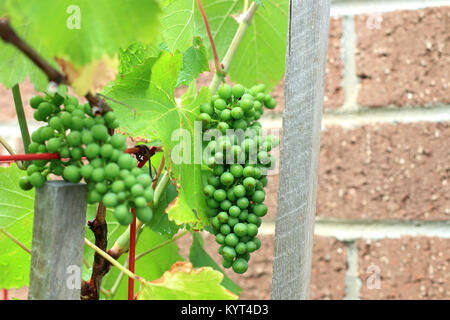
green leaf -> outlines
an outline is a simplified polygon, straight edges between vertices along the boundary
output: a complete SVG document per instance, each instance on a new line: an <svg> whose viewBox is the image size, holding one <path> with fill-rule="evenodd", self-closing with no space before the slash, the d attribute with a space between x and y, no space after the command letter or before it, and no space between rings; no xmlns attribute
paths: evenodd
<svg viewBox="0 0 450 320"><path fill-rule="evenodd" d="M246 86L251 86L259 82L264 83L270 91L283 78L285 66L285 56L287 36L289 0L282 0L280 1L266 1L264 7L259 7L256 11L250 26L247 30L230 65L229 74L232 81L238 82Z"/></svg>
<svg viewBox="0 0 450 320"><path fill-rule="evenodd" d="M194 232L193 235L193 240L190 248L189 255L189 259L192 263L194 267L200 267L205 266L210 267L220 272L224 275L223 282L222 280L221 285L235 294L239 295L242 289L231 280L215 262L205 250L203 246L204 244L201 234Z"/></svg>
<svg viewBox="0 0 450 320"><path fill-rule="evenodd" d="M178 247L176 243L170 243L144 256L140 259L136 261L134 273L147 280L156 280L176 262L184 259L178 253ZM141 233L138 239L136 247L136 256L141 253L162 243L170 239L170 237L156 233L146 227ZM105 295L101 295L105 298L121 300L122 299L127 299L128 283L128 277L124 276L120 282L114 297L109 297ZM112 267L108 274L103 278L102 287L108 290L112 288L120 272L117 268ZM125 263L126 255L124 255L118 260L123 264ZM139 282L135 280L135 291L139 290Z"/></svg>
<svg viewBox="0 0 450 320"><path fill-rule="evenodd" d="M234 300L238 298L237 296L220 285L223 275L219 272L209 267L205 267L197 269L193 269L191 263L183 262L178 262L158 280L151 282L146 282L142 289L137 295L137 300Z"/></svg>
<svg viewBox="0 0 450 320"><path fill-rule="evenodd" d="M27 174L25 171L19 170L15 163L8 167L0 167L0 227L16 238L31 251L33 222L34 202L34 189L30 191L23 191L19 186L19 178ZM7 288L5 289L18 288L28 285L31 256L8 237L0 230L0 288Z"/></svg>
<svg viewBox="0 0 450 320"><path fill-rule="evenodd" d="M151 140L156 138L162 141L166 162L166 166L170 171L172 179L176 181L178 196L169 206L168 217L178 225L185 224L196 224L199 229L209 222L205 212L206 203L202 192L201 167L201 159L194 159L195 152L200 150L194 150L194 135L200 136L201 128L195 128L195 121L199 113L199 106L210 99L210 92L208 88L201 88L196 99L188 104L177 104L174 97L174 93L182 62L182 56L179 52L173 55L163 51L158 59L149 59L141 66L116 81L109 87L105 89L105 94L128 105L129 107L111 102L117 115L121 120L121 129L133 137L142 137ZM181 134L182 139L178 138L176 134ZM177 157L181 152L183 157Z"/></svg>
<svg viewBox="0 0 450 320"><path fill-rule="evenodd" d="M61 0L57 1L49 0L8 0L5 4L1 14L10 17L12 27L44 58L53 65L57 66L53 58L57 57L72 63L75 67L80 67L106 54L112 57L118 54L119 48L126 47L133 41L138 41L149 44L153 41L158 30L160 9L157 0L139 0L131 1L109 0L98 0L94 1L84 0ZM0 41L0 81L8 87L20 82L28 75L37 90L44 90L47 83L45 75L17 50L10 45Z"/></svg>
<svg viewBox="0 0 450 320"><path fill-rule="evenodd" d="M163 28L162 33L163 37L171 52L175 52L177 50L184 52L192 43L192 39L195 32L195 20L194 16L196 7L196 0L178 0L170 3L164 8L166 13L162 19Z"/></svg>
<svg viewBox="0 0 450 320"><path fill-rule="evenodd" d="M180 73L177 83L177 87L180 85L188 85L193 80L197 78L200 73L205 72L210 70L206 50L200 37L195 37L192 46L184 52L183 57L183 66Z"/></svg>

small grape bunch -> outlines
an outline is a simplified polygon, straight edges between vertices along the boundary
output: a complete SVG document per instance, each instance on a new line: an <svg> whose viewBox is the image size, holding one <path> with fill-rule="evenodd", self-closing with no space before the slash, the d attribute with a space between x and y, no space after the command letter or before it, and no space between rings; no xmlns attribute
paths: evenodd
<svg viewBox="0 0 450 320"><path fill-rule="evenodd" d="M268 209L264 202L266 195L264 188L267 184L267 171L275 166L275 158L268 153L279 145L279 139L272 135L263 138L261 124L257 121L264 112L263 106L272 109L276 107L276 102L270 95L265 92L265 86L260 84L248 89L239 84L232 87L224 83L218 90L218 94L213 97L211 103L205 103L200 108L201 112L198 119L202 121L204 132L212 128L223 134L215 137L205 145L207 152L205 161L213 173L207 178L203 191L206 197L207 213L210 218L211 230L220 246L219 253L222 257L222 265L226 268L232 268L237 274L246 272L251 253L260 248L261 242L257 235L262 222L261 218L266 215ZM238 134L240 130L246 134Z"/></svg>
<svg viewBox="0 0 450 320"><path fill-rule="evenodd" d="M135 208L136 217L145 223L151 222L153 212L150 206L153 201L152 181L145 169L136 167L136 160L130 155L124 152L127 146L125 136L118 134L109 135L120 124L112 110L102 115L94 115L89 104L80 104L75 96L62 97L58 92L52 95L47 93L42 97L38 95L31 98L30 103L31 107L35 109L34 118L39 121L43 121L47 123L31 134L32 142L29 146L29 153L59 153L59 159L51 160L33 160L27 169L27 175L20 180L20 186L25 190L43 186L49 174L60 176L68 182L77 183L84 180L88 189L88 203L93 204L102 201L106 207L114 208L114 215L120 224L127 225L133 221L133 215L129 209Z"/></svg>

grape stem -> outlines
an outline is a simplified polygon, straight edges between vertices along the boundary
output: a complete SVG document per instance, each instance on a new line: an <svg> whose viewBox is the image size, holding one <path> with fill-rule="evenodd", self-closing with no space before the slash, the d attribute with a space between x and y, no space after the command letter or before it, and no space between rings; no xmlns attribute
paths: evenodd
<svg viewBox="0 0 450 320"><path fill-rule="evenodd" d="M212 94L216 94L215 93L223 80L224 80L225 75L228 71L232 60L245 33L245 32L250 25L258 5L253 1L248 10L244 13L242 17L235 35L228 49L222 62L223 72L221 73L216 72L212 81L209 87Z"/></svg>
<svg viewBox="0 0 450 320"><path fill-rule="evenodd" d="M189 230L186 230L184 231L170 239L166 240L166 241L159 244L137 255L135 259L136 261L146 255L156 250L173 242L174 242L182 237L188 233L189 233Z"/></svg>
<svg viewBox="0 0 450 320"><path fill-rule="evenodd" d="M28 148L31 142L30 136L27 123L26 118L24 111L21 95L19 84L17 84L12 87L12 91L15 107L20 129L25 153L29 153L29 152Z"/></svg>
<svg viewBox="0 0 450 320"><path fill-rule="evenodd" d="M214 60L216 72L222 74L223 70L217 52L213 38L211 32L207 17L202 4L201 0L197 0L197 2L201 15L203 19L209 39L213 53Z"/></svg>
<svg viewBox="0 0 450 320"><path fill-rule="evenodd" d="M0 227L0 232L2 233L11 240L15 243L25 251L30 254L31 254L31 250L29 249L21 242L11 234L7 231L4 228Z"/></svg>

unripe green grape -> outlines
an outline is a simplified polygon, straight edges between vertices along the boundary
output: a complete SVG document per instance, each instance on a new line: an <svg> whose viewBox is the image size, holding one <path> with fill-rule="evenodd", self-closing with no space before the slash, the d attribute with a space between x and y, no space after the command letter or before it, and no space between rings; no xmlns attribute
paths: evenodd
<svg viewBox="0 0 450 320"><path fill-rule="evenodd" d="M248 126L247 122L243 119L238 119L233 122L233 128L237 130L246 130Z"/></svg>
<svg viewBox="0 0 450 320"><path fill-rule="evenodd" d="M142 185L136 184L131 187L130 191L133 197L138 197L143 196L144 192L144 189Z"/></svg>
<svg viewBox="0 0 450 320"><path fill-rule="evenodd" d="M57 130L59 131L63 129L62 119L56 116L54 117L52 117L49 121L49 125L53 130Z"/></svg>
<svg viewBox="0 0 450 320"><path fill-rule="evenodd" d="M225 236L223 234L219 233L215 236L217 237L215 238L217 243L221 245L223 245L225 241Z"/></svg>
<svg viewBox="0 0 450 320"><path fill-rule="evenodd" d="M51 127L47 126L43 127L41 129L40 135L41 139L45 140L49 140L50 138L54 137L54 131Z"/></svg>
<svg viewBox="0 0 450 320"><path fill-rule="evenodd" d="M60 106L64 101L64 97L61 96L61 95L56 92L53 97L52 99L52 103L57 106Z"/></svg>
<svg viewBox="0 0 450 320"><path fill-rule="evenodd" d="M214 199L219 202L223 201L224 200L225 200L227 195L225 190L221 189L218 189L217 191L216 189L213 195Z"/></svg>
<svg viewBox="0 0 450 320"><path fill-rule="evenodd" d="M243 222L247 220L248 216L248 210L242 210L238 218L239 218L239 221Z"/></svg>
<svg viewBox="0 0 450 320"><path fill-rule="evenodd" d="M211 116L209 114L205 113L201 113L198 118L202 123L203 126L208 126L211 121Z"/></svg>
<svg viewBox="0 0 450 320"><path fill-rule="evenodd" d="M253 202L257 203L261 203L264 202L265 198L265 192L263 191L255 191L255 192L252 196L252 198Z"/></svg>
<svg viewBox="0 0 450 320"><path fill-rule="evenodd" d="M91 131L95 140L104 142L108 140L108 136L109 137L107 128L104 125L100 124L95 124L91 129Z"/></svg>
<svg viewBox="0 0 450 320"><path fill-rule="evenodd" d="M242 108L240 107L234 107L231 111L231 116L235 119L239 119L243 118L244 114L244 112Z"/></svg>
<svg viewBox="0 0 450 320"><path fill-rule="evenodd" d="M31 190L33 187L33 186L30 181L30 177L28 176L21 176L19 180L19 185L21 189L27 191L27 190Z"/></svg>
<svg viewBox="0 0 450 320"><path fill-rule="evenodd" d="M220 202L220 208L225 211L228 211L229 209L232 205L231 201L230 201L227 199L226 199Z"/></svg>
<svg viewBox="0 0 450 320"><path fill-rule="evenodd" d="M249 252L248 252L244 254L239 256L238 258L241 258L248 262L250 260L250 256L251 257Z"/></svg>
<svg viewBox="0 0 450 320"><path fill-rule="evenodd" d="M137 218L141 221L145 223L149 223L152 219L153 215L153 212L151 208L147 206L144 207L136 208L135 213Z"/></svg>
<svg viewBox="0 0 450 320"><path fill-rule="evenodd" d="M119 223L122 225L128 225L132 223L133 221L133 216L132 214L126 205L120 205L116 207L114 211L114 215Z"/></svg>
<svg viewBox="0 0 450 320"><path fill-rule="evenodd" d="M242 177L243 169L242 165L238 164L234 164L230 166L230 173L236 178Z"/></svg>
<svg viewBox="0 0 450 320"><path fill-rule="evenodd" d="M125 201L126 199L127 201L128 194L124 191L117 193L117 198L119 203L121 203Z"/></svg>
<svg viewBox="0 0 450 320"><path fill-rule="evenodd" d="M84 123L82 118L78 117L72 117L72 119L70 129L72 130L79 131L83 130L84 126Z"/></svg>
<svg viewBox="0 0 450 320"><path fill-rule="evenodd" d="M99 116L95 116L94 119L96 124L100 125L105 126L105 119L104 121L103 117Z"/></svg>
<svg viewBox="0 0 450 320"><path fill-rule="evenodd" d="M138 208L142 208L146 206L147 206L147 200L143 197L138 197L134 199L134 203L137 209Z"/></svg>
<svg viewBox="0 0 450 320"><path fill-rule="evenodd" d="M143 186L145 188L150 187L152 183L152 180L148 174L140 174L137 178L137 182Z"/></svg>
<svg viewBox="0 0 450 320"><path fill-rule="evenodd" d="M80 173L85 179L89 179L91 176L94 169L90 164L89 164L82 166L80 169Z"/></svg>
<svg viewBox="0 0 450 320"><path fill-rule="evenodd" d="M121 169L126 169L131 170L135 167L135 163L133 158L128 154L122 154L119 158L117 162Z"/></svg>
<svg viewBox="0 0 450 320"><path fill-rule="evenodd" d="M72 116L75 117L82 119L85 117L84 112L84 110L82 110L75 108L72 112Z"/></svg>
<svg viewBox="0 0 450 320"><path fill-rule="evenodd" d="M207 178L209 184L216 188L220 185L220 179L218 177L214 176L210 176L209 178L208 176L208 180Z"/></svg>
<svg viewBox="0 0 450 320"><path fill-rule="evenodd" d="M127 176L123 177L122 176L122 172L124 172L124 170L122 170L119 175L120 176L124 179L125 186L127 189L131 189L136 183L136 179L133 175L129 174ZM126 171L128 171L127 169Z"/></svg>
<svg viewBox="0 0 450 320"><path fill-rule="evenodd" d="M123 152L118 151L120 150L114 149L111 155L110 160L110 161L117 162L119 158L122 153Z"/></svg>
<svg viewBox="0 0 450 320"><path fill-rule="evenodd" d="M66 167L63 172L63 178L70 182L74 183L78 183L81 179L81 176L80 171L76 166L72 165Z"/></svg>
<svg viewBox="0 0 450 320"><path fill-rule="evenodd" d="M212 197L215 191L215 188L211 185L206 185L203 189L203 193L208 197Z"/></svg>
<svg viewBox="0 0 450 320"><path fill-rule="evenodd" d="M220 177L220 181L222 184L226 186L230 186L234 181L234 177L231 173L227 172L224 172Z"/></svg>
<svg viewBox="0 0 450 320"><path fill-rule="evenodd" d="M233 261L233 259L229 259L223 258L222 261L222 266L227 269L231 267L232 267Z"/></svg>
<svg viewBox="0 0 450 320"><path fill-rule="evenodd" d="M39 115L37 116L42 119L38 121L41 121L50 115L55 111L55 107L53 104L45 101L40 104L39 105L37 111L34 113ZM37 118L36 120L38 120Z"/></svg>
<svg viewBox="0 0 450 320"><path fill-rule="evenodd" d="M238 237L242 237L247 235L247 225L243 223L239 222L241 223L236 224L233 229L234 232Z"/></svg>
<svg viewBox="0 0 450 320"><path fill-rule="evenodd" d="M214 228L219 229L221 224L220 220L219 219L217 214L216 216L211 219L211 224Z"/></svg>
<svg viewBox="0 0 450 320"><path fill-rule="evenodd" d="M220 112L220 120L223 121L227 121L231 119L232 115L231 116L231 111L229 109L225 109Z"/></svg>
<svg viewBox="0 0 450 320"><path fill-rule="evenodd" d="M257 250L261 247L261 243L260 239L259 239L255 237L255 238L252 239L252 242L255 243L256 247L256 251Z"/></svg>
<svg viewBox="0 0 450 320"><path fill-rule="evenodd" d="M232 91L232 95L236 97L237 98L241 98L245 92L245 88L240 84L235 84L231 90Z"/></svg>
<svg viewBox="0 0 450 320"><path fill-rule="evenodd" d="M225 100L218 98L220 99L215 100L214 105L215 108L219 110L224 110L226 108L227 104Z"/></svg>
<svg viewBox="0 0 450 320"><path fill-rule="evenodd" d="M61 158L69 158L70 156L70 151L68 147L61 147L60 151L59 149L59 154Z"/></svg>
<svg viewBox="0 0 450 320"><path fill-rule="evenodd" d="M255 251L256 249L256 245L253 241L249 241L246 243L247 251L248 252L250 253Z"/></svg>
<svg viewBox="0 0 450 320"><path fill-rule="evenodd" d="M259 180L262 184L263 187L267 186L268 181L266 176L264 176L259 179Z"/></svg>
<svg viewBox="0 0 450 320"><path fill-rule="evenodd" d="M253 102L254 100L253 94L252 96L250 93L246 93L242 96L242 100L248 99L249 100Z"/></svg>
<svg viewBox="0 0 450 320"><path fill-rule="evenodd" d="M37 95L35 96L34 96L30 99L29 103L30 105L33 109L37 109L39 106L44 100L41 96Z"/></svg>
<svg viewBox="0 0 450 320"><path fill-rule="evenodd" d="M91 129L96 123L94 119L92 118L85 118L81 121L83 121L83 124L84 128L89 129Z"/></svg>
<svg viewBox="0 0 450 320"><path fill-rule="evenodd" d="M140 176L142 173L143 172L141 168L135 167L134 166L131 170L131 174L135 176L136 178Z"/></svg>
<svg viewBox="0 0 450 320"><path fill-rule="evenodd" d="M91 143L87 145L85 149L85 153L86 157L90 160L94 159L98 156L100 152L100 148L98 144L94 143Z"/></svg>
<svg viewBox="0 0 450 320"><path fill-rule="evenodd" d="M98 158L95 159L91 161L90 162L90 163L94 169L99 168L103 168L103 166L104 164L102 159Z"/></svg>
<svg viewBox="0 0 450 320"><path fill-rule="evenodd" d="M231 206L228 212L229 212L230 216L233 217L238 218L241 213L241 209L237 206Z"/></svg>
<svg viewBox="0 0 450 320"><path fill-rule="evenodd" d="M61 142L60 138L51 138L47 143L47 148L49 152L54 153L54 152L58 152L61 146Z"/></svg>
<svg viewBox="0 0 450 320"><path fill-rule="evenodd" d="M96 182L101 182L105 180L105 170L102 168L95 168L92 173L91 179Z"/></svg>
<svg viewBox="0 0 450 320"><path fill-rule="evenodd" d="M249 237L253 237L257 235L258 233L258 227L254 224L247 224L247 233Z"/></svg>
<svg viewBox="0 0 450 320"><path fill-rule="evenodd" d="M81 133L78 131L72 131L68 134L67 139L67 141L69 145L69 146L76 147L80 145L81 145Z"/></svg>
<svg viewBox="0 0 450 320"><path fill-rule="evenodd" d="M228 200L232 201L230 202L235 202L237 199L233 191L233 188L230 188L227 192L227 196Z"/></svg>
<svg viewBox="0 0 450 320"><path fill-rule="evenodd" d="M218 88L217 92L220 97L225 100L228 100L232 95L232 89L228 84L224 83Z"/></svg>
<svg viewBox="0 0 450 320"><path fill-rule="evenodd" d="M235 249L229 246L225 246L223 250L222 254L225 259L233 260L236 256L236 253Z"/></svg>
<svg viewBox="0 0 450 320"><path fill-rule="evenodd" d="M235 247L239 242L239 238L233 233L228 233L225 238L225 240L224 240L226 245L231 247ZM230 228L229 225L228 227Z"/></svg>
<svg viewBox="0 0 450 320"><path fill-rule="evenodd" d="M237 258L234 262L233 261L232 268L235 273L241 274L246 272L248 268L248 264L246 260L242 258Z"/></svg>
<svg viewBox="0 0 450 320"><path fill-rule="evenodd" d="M69 104L65 106L64 110L70 113L73 113L71 112L75 111L76 107L75 105Z"/></svg>
<svg viewBox="0 0 450 320"><path fill-rule="evenodd" d="M120 172L120 170L119 166L115 163L111 162L112 163L108 163L105 167L105 174L107 179L111 180L117 178Z"/></svg>
<svg viewBox="0 0 450 320"><path fill-rule="evenodd" d="M114 193L106 193L103 197L103 202L106 207L116 207L118 203L117 195Z"/></svg>
<svg viewBox="0 0 450 320"><path fill-rule="evenodd" d="M254 102L252 100L248 99L243 99L239 101L239 105L240 107L244 112L252 109L254 105Z"/></svg>
<svg viewBox="0 0 450 320"><path fill-rule="evenodd" d="M252 189L254 188L256 184L256 180L252 177L248 177L243 180L243 185L246 190Z"/></svg>
<svg viewBox="0 0 450 320"><path fill-rule="evenodd" d="M254 167L252 166L246 166L243 171L243 176L246 177L253 177L255 173Z"/></svg>
<svg viewBox="0 0 450 320"><path fill-rule="evenodd" d="M214 109L211 105L210 103L205 103L200 106L200 111L201 113L205 113L211 116L214 114Z"/></svg>
<svg viewBox="0 0 450 320"><path fill-rule="evenodd" d="M65 129L67 129L71 127L72 123L72 117L70 113L66 112L62 112L59 116L61 119L63 125Z"/></svg>
<svg viewBox="0 0 450 320"><path fill-rule="evenodd" d="M89 192L88 199L88 203L92 204L95 203L100 202L102 199L102 195L96 191L94 190L93 190Z"/></svg>
<svg viewBox="0 0 450 320"><path fill-rule="evenodd" d="M117 193L121 192L125 190L125 183L121 180L115 180L111 185L111 190L115 193Z"/></svg>
<svg viewBox="0 0 450 320"><path fill-rule="evenodd" d="M220 204L220 203L213 198L210 198L206 199L206 201L207 205L211 208L219 208Z"/></svg>
<svg viewBox="0 0 450 320"><path fill-rule="evenodd" d="M241 242L240 242L235 246L235 250L237 254L241 255L246 253L247 251L247 245L245 243Z"/></svg>
<svg viewBox="0 0 450 320"><path fill-rule="evenodd" d="M226 131L230 128L228 124L225 122L219 122L217 126L217 128L222 134L226 134Z"/></svg>
<svg viewBox="0 0 450 320"><path fill-rule="evenodd" d="M254 213L250 213L249 215L248 213L247 222L253 224L257 224L258 220L258 218Z"/></svg>
<svg viewBox="0 0 450 320"><path fill-rule="evenodd" d="M247 198L243 197L237 200L237 206L241 209L246 209L249 205L249 200Z"/></svg>
<svg viewBox="0 0 450 320"><path fill-rule="evenodd" d="M259 217L263 217L267 212L267 206L263 204L258 204L254 206L253 211L255 215Z"/></svg>
<svg viewBox="0 0 450 320"><path fill-rule="evenodd" d="M121 134L115 134L111 137L110 142L110 144L116 149L121 150L119 151L124 151L126 147L126 137Z"/></svg>
<svg viewBox="0 0 450 320"><path fill-rule="evenodd" d="M110 111L106 113L103 116L104 119L107 124L112 123L116 120L116 116L115 116L114 112Z"/></svg>
<svg viewBox="0 0 450 320"><path fill-rule="evenodd" d="M218 209L211 208L207 207L206 210L205 209L207 215L212 218L216 216L217 216L218 212Z"/></svg>
<svg viewBox="0 0 450 320"><path fill-rule="evenodd" d="M38 151L39 144L35 142L33 142L29 144L28 149L29 153L37 153Z"/></svg>
<svg viewBox="0 0 450 320"><path fill-rule="evenodd" d="M238 223L240 222L238 218L233 217L229 217L228 220L227 224L232 228Z"/></svg>
<svg viewBox="0 0 450 320"><path fill-rule="evenodd" d="M275 109L276 105L277 104L275 99L273 98L268 99L270 100L265 100L265 106L269 109Z"/></svg>
<svg viewBox="0 0 450 320"><path fill-rule="evenodd" d="M80 148L78 147L76 147L71 150L71 158L74 160L81 160L83 156L83 150Z"/></svg>
<svg viewBox="0 0 450 320"><path fill-rule="evenodd" d="M236 185L233 189L233 191L235 195L237 198L241 198L245 196L246 192L246 191L244 186L239 184L240 185Z"/></svg>
<svg viewBox="0 0 450 320"><path fill-rule="evenodd" d="M44 141L40 136L40 131L39 129L35 131L31 134L31 139L34 143L39 144L43 142Z"/></svg>
<svg viewBox="0 0 450 320"><path fill-rule="evenodd" d="M225 212L220 212L217 216L218 219L220 223L227 223L228 219L228 214Z"/></svg>
<svg viewBox="0 0 450 320"><path fill-rule="evenodd" d="M108 159L112 156L114 149L112 145L107 143L105 143L105 144L101 146L100 153L100 154L102 157L103 158Z"/></svg>
<svg viewBox="0 0 450 320"><path fill-rule="evenodd" d="M28 176L30 176L35 172L40 172L41 170L41 168L33 164L32 164L28 166L27 171Z"/></svg>
<svg viewBox="0 0 450 320"><path fill-rule="evenodd" d="M225 170L223 165L216 165L213 170L213 174L217 176L221 175Z"/></svg>
<svg viewBox="0 0 450 320"><path fill-rule="evenodd" d="M64 98L64 103L63 101L64 106L71 105L77 106L79 104L78 99L74 96L68 96L65 100Z"/></svg>

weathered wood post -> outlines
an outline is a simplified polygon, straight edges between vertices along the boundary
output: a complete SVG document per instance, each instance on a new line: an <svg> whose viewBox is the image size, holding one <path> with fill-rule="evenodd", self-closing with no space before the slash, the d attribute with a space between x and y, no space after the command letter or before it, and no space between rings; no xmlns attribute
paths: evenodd
<svg viewBox="0 0 450 320"><path fill-rule="evenodd" d="M86 219L86 197L87 187L83 184L74 184L61 181L49 181L42 187L36 190L32 245L29 296L29 300L80 300L81 275Z"/></svg>
<svg viewBox="0 0 450 320"><path fill-rule="evenodd" d="M285 103L283 117L282 140L280 152L280 169L273 269L272 290L272 299L309 299L309 294L317 184L325 69L330 12L330 0L290 0L290 8L285 80Z"/></svg>

